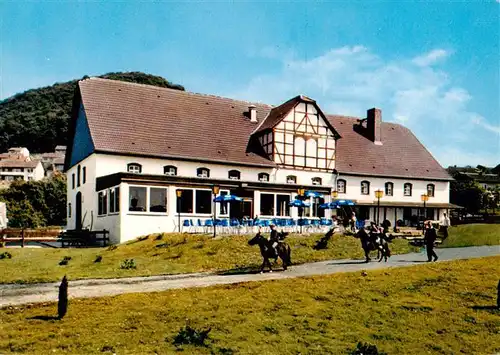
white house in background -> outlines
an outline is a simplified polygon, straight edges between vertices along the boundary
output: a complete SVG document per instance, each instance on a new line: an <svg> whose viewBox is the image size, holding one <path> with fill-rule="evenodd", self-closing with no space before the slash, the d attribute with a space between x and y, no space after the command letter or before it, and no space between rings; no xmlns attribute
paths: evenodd
<svg viewBox="0 0 500 355"><path fill-rule="evenodd" d="M36 180L41 180L44 176L44 169L40 160L36 160L32 159L27 148L10 148L7 153L0 154L0 181L10 182L19 179L27 181Z"/></svg>
<svg viewBox="0 0 500 355"><path fill-rule="evenodd" d="M242 197L244 202L223 207L216 205L217 218L237 218L258 216L262 218L297 218L297 208L288 208L288 202L296 197L298 189L302 188L323 194L324 198L311 201L313 205L304 212L311 218L330 217L330 211L316 208L318 204L330 201L332 191L338 191L338 198L355 200L358 219L375 219L376 205L375 190L382 189L385 195L380 201L380 220L408 220L422 208L421 195L428 194L427 211L429 218L439 218L446 209L456 207L449 203L449 185L451 178L409 130L398 124L382 122L380 109L369 109L365 119L325 114L313 99L303 96L295 97L277 107L150 86L96 78L79 81L75 94L65 167L68 179L68 229L88 228L109 230L112 242L123 242L144 234L175 231L179 214L182 219L202 220L212 218L212 188L219 185L221 194L229 193ZM182 193L177 200L177 191Z"/></svg>
<svg viewBox="0 0 500 355"><path fill-rule="evenodd" d="M0 202L0 230L7 227L8 220L7 219L7 215L6 206L5 202Z"/></svg>

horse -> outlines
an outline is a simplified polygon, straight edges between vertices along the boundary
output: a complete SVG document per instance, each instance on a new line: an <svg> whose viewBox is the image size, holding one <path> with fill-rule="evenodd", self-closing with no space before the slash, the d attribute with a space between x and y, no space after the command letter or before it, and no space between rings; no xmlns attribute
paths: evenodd
<svg viewBox="0 0 500 355"><path fill-rule="evenodd" d="M365 228L361 228L355 235L355 237L360 239L362 247L364 251L367 264L371 260L368 254L372 251L377 250L378 254L377 257L380 259L377 261L381 262L383 258L386 263L391 255L388 243L382 234L374 235L373 237L367 232Z"/></svg>
<svg viewBox="0 0 500 355"><path fill-rule="evenodd" d="M291 249L289 245L282 241L289 233L283 232L278 233L279 239L278 244L276 248L277 252L277 256L270 242L264 237L263 237L259 231L248 243L250 246L257 245L259 246L261 254L263 258L263 263L261 267L261 273L263 273L265 267L267 264L271 273L273 269L269 260L274 259L276 263L279 256L282 261L284 270L287 270L287 267L291 265Z"/></svg>

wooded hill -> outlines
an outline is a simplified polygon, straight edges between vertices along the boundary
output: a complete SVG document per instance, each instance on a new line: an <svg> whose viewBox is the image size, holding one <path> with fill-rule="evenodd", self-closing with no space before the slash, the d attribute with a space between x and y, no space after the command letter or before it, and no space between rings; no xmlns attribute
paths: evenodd
<svg viewBox="0 0 500 355"><path fill-rule="evenodd" d="M78 79L63 83L57 83L51 86L33 89L15 95L0 102L0 152L4 152L11 147L26 147L33 153L52 152L56 145L66 145L68 126L74 92ZM147 74L140 72L118 72L105 74L98 77L109 79L119 80L180 90L184 90L183 86L172 83L162 77Z"/></svg>

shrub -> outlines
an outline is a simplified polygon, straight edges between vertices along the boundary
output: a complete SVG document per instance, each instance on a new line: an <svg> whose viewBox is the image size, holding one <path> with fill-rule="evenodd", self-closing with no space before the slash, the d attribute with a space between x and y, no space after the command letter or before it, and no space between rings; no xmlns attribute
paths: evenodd
<svg viewBox="0 0 500 355"><path fill-rule="evenodd" d="M12 255L8 252L4 252L0 254L0 259L11 259L12 257Z"/></svg>
<svg viewBox="0 0 500 355"><path fill-rule="evenodd" d="M208 335L211 330L211 328L204 330L197 330L193 328L189 325L187 325L183 328L181 328L179 332L174 339L173 344L177 346L185 344L188 345L202 346L206 346L205 342L208 338Z"/></svg>
<svg viewBox="0 0 500 355"><path fill-rule="evenodd" d="M108 251L112 251L117 249L119 247L115 245L112 245L108 247L107 250Z"/></svg>
<svg viewBox="0 0 500 355"><path fill-rule="evenodd" d="M59 265L67 265L72 258L68 256L65 256L59 263Z"/></svg>
<svg viewBox="0 0 500 355"><path fill-rule="evenodd" d="M383 352L379 352L376 346L371 344L358 342L356 349L350 352L349 354L352 355L387 355L387 354Z"/></svg>
<svg viewBox="0 0 500 355"><path fill-rule="evenodd" d="M120 268L123 269L136 269L136 264L134 259L126 259L121 263Z"/></svg>

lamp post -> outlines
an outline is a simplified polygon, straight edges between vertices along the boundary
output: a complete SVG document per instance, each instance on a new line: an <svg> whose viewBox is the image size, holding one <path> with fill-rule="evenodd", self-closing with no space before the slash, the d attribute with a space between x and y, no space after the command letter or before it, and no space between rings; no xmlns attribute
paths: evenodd
<svg viewBox="0 0 500 355"><path fill-rule="evenodd" d="M338 191L336 190L332 190L331 195L331 202L333 203L336 199L338 196ZM335 208L335 216L337 215L337 211Z"/></svg>
<svg viewBox="0 0 500 355"><path fill-rule="evenodd" d="M376 217L377 223L377 227L379 224L379 220L380 202L380 198L384 197L383 196L383 191L379 189L375 191L375 196L377 199L377 219Z"/></svg>
<svg viewBox="0 0 500 355"><path fill-rule="evenodd" d="M299 214L299 218L300 232L302 235L302 230L303 220L302 222L303 207L301 206L300 205L298 210ZM305 193L305 189L303 188L299 188L297 191L299 199L300 200L301 200Z"/></svg>
<svg viewBox="0 0 500 355"><path fill-rule="evenodd" d="M177 202L178 221L178 230L180 234L181 232L181 214L180 201L182 194L182 190L176 190Z"/></svg>
<svg viewBox="0 0 500 355"><path fill-rule="evenodd" d="M213 229L214 227L213 234L214 239L216 236L216 204L215 199L220 190L220 187L216 185L214 185L212 189L214 197L213 198L214 202L213 203Z"/></svg>
<svg viewBox="0 0 500 355"><path fill-rule="evenodd" d="M424 212L424 220L428 219L427 218L426 207L426 202L428 201L429 197L427 194L422 194L421 197L422 202L423 200Z"/></svg>

